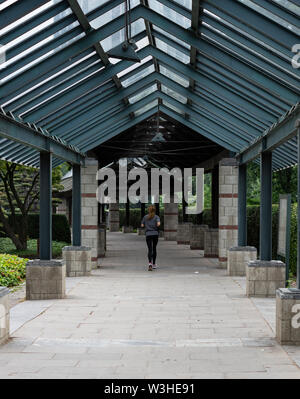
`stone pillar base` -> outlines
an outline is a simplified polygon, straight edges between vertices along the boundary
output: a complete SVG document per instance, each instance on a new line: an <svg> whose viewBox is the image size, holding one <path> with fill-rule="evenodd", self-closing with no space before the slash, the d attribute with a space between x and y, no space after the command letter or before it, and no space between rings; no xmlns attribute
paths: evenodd
<svg viewBox="0 0 300 399"><path fill-rule="evenodd" d="M191 232L190 234L192 224L187 222L188 223L179 223L177 229L177 244L182 245L190 245L190 238Z"/></svg>
<svg viewBox="0 0 300 399"><path fill-rule="evenodd" d="M300 290L291 288L281 288L276 291L276 339L280 345L300 345L300 325L299 321L300 319L299 315L300 309Z"/></svg>
<svg viewBox="0 0 300 399"><path fill-rule="evenodd" d="M286 266L283 262L274 260L268 261L257 260L248 262L246 266L246 294L249 298L251 296L258 297L275 297L276 289L285 287L285 280Z"/></svg>
<svg viewBox="0 0 300 399"><path fill-rule="evenodd" d="M112 232L119 232L119 222L110 222L109 227L109 231Z"/></svg>
<svg viewBox="0 0 300 399"><path fill-rule="evenodd" d="M0 345L5 343L8 339L9 337L9 321L10 323L9 311L10 307L9 306L9 299L8 295L10 291L9 290L8 288L4 287L0 287Z"/></svg>
<svg viewBox="0 0 300 399"><path fill-rule="evenodd" d="M170 202L172 203L168 203L164 204L164 239L167 241L177 241L177 237L178 217L178 203L176 203Z"/></svg>
<svg viewBox="0 0 300 399"><path fill-rule="evenodd" d="M212 228L204 231L204 257L211 258L218 258L219 238L219 230L214 228Z"/></svg>
<svg viewBox="0 0 300 399"><path fill-rule="evenodd" d="M140 235L145 235L145 228L138 228L137 230L137 234Z"/></svg>
<svg viewBox="0 0 300 399"><path fill-rule="evenodd" d="M66 266L64 260L41 260L38 259L34 260L28 260L26 267L26 299L29 300L56 299L61 299L65 298L65 286Z"/></svg>
<svg viewBox="0 0 300 399"><path fill-rule="evenodd" d="M227 255L227 271L229 276L246 276L246 266L249 261L253 261L257 260L257 251L255 247L247 246L241 246L239 247L233 247L228 250Z"/></svg>
<svg viewBox="0 0 300 399"><path fill-rule="evenodd" d="M122 232L125 233L133 233L133 226L122 226Z"/></svg>
<svg viewBox="0 0 300 399"><path fill-rule="evenodd" d="M191 225L190 228L190 249L193 250L204 250L204 234L207 229L208 229L208 225Z"/></svg>
<svg viewBox="0 0 300 399"><path fill-rule="evenodd" d="M90 276L92 267L91 260L91 248L82 246L67 246L62 249L63 258L65 262L66 266L66 277L71 277Z"/></svg>

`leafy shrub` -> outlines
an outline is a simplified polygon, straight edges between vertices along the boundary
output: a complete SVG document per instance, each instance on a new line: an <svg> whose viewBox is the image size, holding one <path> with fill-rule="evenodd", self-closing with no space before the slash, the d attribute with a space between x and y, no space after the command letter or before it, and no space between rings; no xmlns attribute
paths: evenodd
<svg viewBox="0 0 300 399"><path fill-rule="evenodd" d="M71 242L71 238L70 227L66 216L61 214L52 214L52 237L53 241L59 241L69 243ZM37 239L39 236L39 214L28 214L28 237L32 239ZM18 214L15 218L22 218L22 214ZM5 236L2 231L1 237Z"/></svg>
<svg viewBox="0 0 300 399"><path fill-rule="evenodd" d="M260 206L247 206L247 243L248 245L256 247L259 254L259 241L260 219ZM291 211L291 221L290 244L290 272L294 275L296 274L297 260L297 204L292 204ZM272 258L277 259L281 258L277 255L278 235L278 229L279 207L276 203L272 207Z"/></svg>
<svg viewBox="0 0 300 399"><path fill-rule="evenodd" d="M12 287L21 284L24 279L26 275L26 267L27 259L17 257L19 256L5 254L0 254L0 286Z"/></svg>
<svg viewBox="0 0 300 399"><path fill-rule="evenodd" d="M3 253L20 256L19 257L32 259L39 258L39 254L37 252L37 239L31 239L27 241L27 250L17 250L11 239L6 237L2 238L0 236L0 253ZM70 244L64 242L60 242L52 241L52 258L62 258L62 248Z"/></svg>

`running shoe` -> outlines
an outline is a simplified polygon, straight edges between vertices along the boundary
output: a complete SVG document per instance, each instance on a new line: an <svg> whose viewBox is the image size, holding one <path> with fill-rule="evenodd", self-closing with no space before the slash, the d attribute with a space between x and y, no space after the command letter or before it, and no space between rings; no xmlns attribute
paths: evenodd
<svg viewBox="0 0 300 399"><path fill-rule="evenodd" d="M152 263L149 263L148 271L152 271L153 267Z"/></svg>
<svg viewBox="0 0 300 399"><path fill-rule="evenodd" d="M159 267L155 264L153 264L152 267L153 269L157 269Z"/></svg>

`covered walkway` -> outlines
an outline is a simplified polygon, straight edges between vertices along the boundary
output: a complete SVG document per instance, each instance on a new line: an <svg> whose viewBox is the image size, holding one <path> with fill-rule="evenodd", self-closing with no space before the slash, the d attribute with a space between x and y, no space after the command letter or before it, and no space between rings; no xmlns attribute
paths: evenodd
<svg viewBox="0 0 300 399"><path fill-rule="evenodd" d="M135 234L109 233L108 252L100 269L94 270L92 276L66 280L72 281L73 286L64 300L40 301L47 309L36 318L27 322L12 334L10 342L0 348L0 378L300 378L300 368L296 365L299 349L278 346L274 338L275 334L259 309L265 309L274 304L274 299L263 299L257 300L246 298L243 287L244 279L226 276L226 271L217 267L217 260L200 258L200 250L191 251L188 246L179 245L171 241L159 240L159 270L151 272L146 271L144 238ZM27 301L18 305L20 311L31 302Z"/></svg>

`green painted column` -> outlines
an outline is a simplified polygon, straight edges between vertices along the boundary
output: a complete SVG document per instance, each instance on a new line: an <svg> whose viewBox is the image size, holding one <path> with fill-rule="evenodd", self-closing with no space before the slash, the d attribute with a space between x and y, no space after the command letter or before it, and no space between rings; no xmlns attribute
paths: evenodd
<svg viewBox="0 0 300 399"><path fill-rule="evenodd" d="M130 224L130 204L129 199L128 199L125 205L126 212L125 225L125 226L129 226Z"/></svg>
<svg viewBox="0 0 300 399"><path fill-rule="evenodd" d="M269 261L272 259L272 152L263 152L261 155L261 168L260 172L261 182L261 192L260 215L260 260L264 260Z"/></svg>
<svg viewBox="0 0 300 399"><path fill-rule="evenodd" d="M211 176L211 199L212 219L212 228L218 228L219 226L219 165L217 165L212 169Z"/></svg>
<svg viewBox="0 0 300 399"><path fill-rule="evenodd" d="M238 186L238 246L247 246L247 166L248 165L244 164L239 165Z"/></svg>
<svg viewBox="0 0 300 399"><path fill-rule="evenodd" d="M40 260L51 260L52 256L52 153L41 152L40 155L40 206L39 227L40 249Z"/></svg>
<svg viewBox="0 0 300 399"><path fill-rule="evenodd" d="M81 165L73 165L72 191L72 242L73 246L81 246Z"/></svg>
<svg viewBox="0 0 300 399"><path fill-rule="evenodd" d="M141 203L140 205L141 209L141 221L145 215L145 211L146 211L145 207L145 203Z"/></svg>
<svg viewBox="0 0 300 399"><path fill-rule="evenodd" d="M300 167L299 169L300 161L300 119L299 119L296 124L297 130L298 150L298 167L297 165L298 170L298 174L297 205L297 222L298 220L297 227L297 288L300 289L300 207L299 203L300 193Z"/></svg>
<svg viewBox="0 0 300 399"><path fill-rule="evenodd" d="M158 203L155 204L156 210L156 215L160 216L160 204Z"/></svg>

